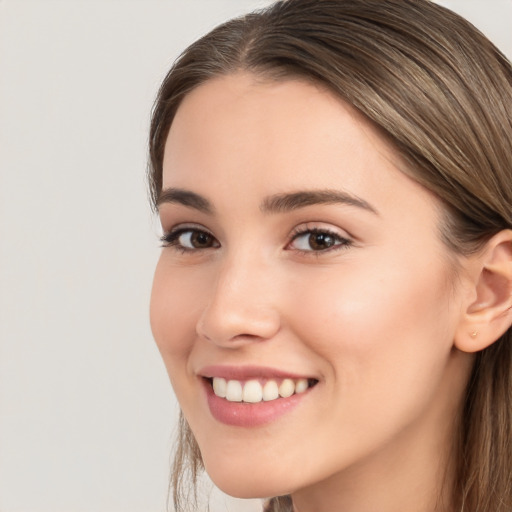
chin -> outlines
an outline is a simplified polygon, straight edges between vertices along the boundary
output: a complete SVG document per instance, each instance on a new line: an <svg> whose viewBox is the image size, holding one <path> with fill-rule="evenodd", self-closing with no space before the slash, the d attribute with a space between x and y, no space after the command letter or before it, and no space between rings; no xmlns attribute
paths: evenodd
<svg viewBox="0 0 512 512"><path fill-rule="evenodd" d="M285 490L279 486L272 485L267 482L256 483L249 479L227 482L220 482L211 477L210 477L216 486L224 493L235 498L244 499L264 499L275 496L280 496L290 494L291 491Z"/></svg>
<svg viewBox="0 0 512 512"><path fill-rule="evenodd" d="M223 492L233 497L243 499L257 499L283 495L291 493L291 482L287 482L270 473L267 469L255 470L252 468L248 469L230 468L216 461L213 465L205 465L206 472L215 485Z"/></svg>

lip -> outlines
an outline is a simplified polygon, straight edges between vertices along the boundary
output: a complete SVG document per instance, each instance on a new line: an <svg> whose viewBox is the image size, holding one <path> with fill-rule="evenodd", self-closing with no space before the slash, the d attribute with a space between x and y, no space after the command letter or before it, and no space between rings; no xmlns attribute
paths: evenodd
<svg viewBox="0 0 512 512"><path fill-rule="evenodd" d="M199 376L207 378L219 377L228 380L236 380L243 381L260 378L263 379L283 379L287 378L292 379L299 379L304 378L306 379L315 378L310 376L286 372L278 369L262 366L237 366L215 365L211 365L201 368L197 373Z"/></svg>
<svg viewBox="0 0 512 512"><path fill-rule="evenodd" d="M267 402L263 401L257 403L231 402L214 394L211 382L212 377L219 377L229 380L237 380L244 381L254 379L283 379L288 378L293 379L308 378L308 377L286 372L268 367L246 366L238 367L217 365L205 367L198 372L204 389L209 410L213 417L218 421L227 425L248 428L253 428L269 424L276 421L308 399L310 393L316 386L308 388L305 392L293 395L286 398L280 398Z"/></svg>

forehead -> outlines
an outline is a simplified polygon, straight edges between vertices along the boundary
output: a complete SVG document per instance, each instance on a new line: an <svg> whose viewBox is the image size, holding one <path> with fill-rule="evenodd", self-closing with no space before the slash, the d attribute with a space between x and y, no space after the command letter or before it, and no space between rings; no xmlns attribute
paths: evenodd
<svg viewBox="0 0 512 512"><path fill-rule="evenodd" d="M420 199L425 205L425 212L434 215L433 206L439 207L437 199L427 190L402 172L404 165L396 152L363 115L329 91L312 83L300 80L266 81L252 75L240 73L212 79L198 87L185 97L177 112L166 142L163 166L163 188L179 188L191 190L222 205L230 205L232 213L260 203L266 197L275 194L315 189L340 190L363 199L380 211L390 207L403 216L405 212L417 210Z"/></svg>
<svg viewBox="0 0 512 512"><path fill-rule="evenodd" d="M327 135L329 131L331 118L342 115L369 132L377 138L377 131L370 121L361 113L332 92L324 85L298 77L276 80L245 72L241 72L213 78L198 86L185 96L178 108L170 129L170 136L178 124L181 131L188 128L198 134L200 129L219 128L224 124L226 128L241 128L240 137L247 135L249 130L255 135L256 123L264 125L270 138L272 134L269 130L272 126L285 132L292 126ZM336 131L340 135L341 124ZM210 141L212 134L207 134ZM391 147L387 149L392 152Z"/></svg>
<svg viewBox="0 0 512 512"><path fill-rule="evenodd" d="M222 165L224 170L234 172L237 165L240 173L248 167L262 177L266 174L265 170L271 169L275 180L283 169L309 166L310 177L317 179L333 172L339 174L339 167L331 157L337 152L340 162L347 157L360 160L362 165L368 158L370 148L372 154L378 154L396 166L398 157L365 117L326 89L311 83L299 80L274 81L264 80L253 75L240 73L212 79L198 87L185 97L177 112L169 132L164 155L164 183L170 176L177 180L178 174L189 173L212 168L216 162Z"/></svg>

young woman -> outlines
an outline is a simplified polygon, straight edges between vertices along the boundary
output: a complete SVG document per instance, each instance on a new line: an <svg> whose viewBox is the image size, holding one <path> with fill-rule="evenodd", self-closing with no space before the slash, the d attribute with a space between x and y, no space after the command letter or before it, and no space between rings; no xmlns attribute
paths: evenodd
<svg viewBox="0 0 512 512"><path fill-rule="evenodd" d="M175 507L184 509L188 471L194 480L203 466L219 488L236 497L268 497L267 510L305 512L510 512L512 508L512 339L512 70L508 61L481 33L454 13L425 0L288 0L218 27L186 50L165 78L154 108L150 139L152 197L164 230L162 254L156 270L151 307L152 329L183 412L181 436L174 468Z"/></svg>

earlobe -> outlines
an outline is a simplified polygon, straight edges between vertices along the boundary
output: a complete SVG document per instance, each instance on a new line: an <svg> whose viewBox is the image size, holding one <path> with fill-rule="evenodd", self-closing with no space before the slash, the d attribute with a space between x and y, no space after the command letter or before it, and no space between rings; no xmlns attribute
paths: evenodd
<svg viewBox="0 0 512 512"><path fill-rule="evenodd" d="M471 300L465 305L455 338L455 347L465 352L476 352L482 350L496 341L512 326L512 230L503 230L491 238L480 252L472 258L474 262L472 280Z"/></svg>

